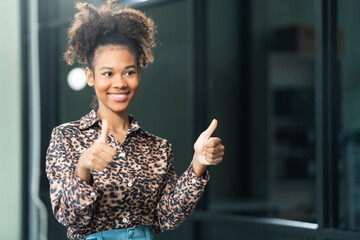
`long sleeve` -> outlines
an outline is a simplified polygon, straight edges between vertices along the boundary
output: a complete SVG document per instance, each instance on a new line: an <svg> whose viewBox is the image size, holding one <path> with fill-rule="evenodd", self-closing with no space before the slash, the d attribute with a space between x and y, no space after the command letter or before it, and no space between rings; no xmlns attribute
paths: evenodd
<svg viewBox="0 0 360 240"><path fill-rule="evenodd" d="M91 112L79 120L60 125L53 130L46 158L46 172L50 186L50 196L53 212L57 220L68 228L68 238L72 240L82 240L92 233L116 229L122 229L140 226L152 226L155 233L176 227L188 217L195 208L202 195L209 176L208 171L200 178L196 176L191 165L178 179L173 164L174 159L170 143L165 139L158 137L143 130L134 118L130 116L131 127L127 131L124 142L120 143L112 134L108 134L108 144L117 151L113 161L102 171L90 170L94 181L90 185L80 179L76 172L76 167L82 153L92 146L101 133L101 127L100 120L95 111Z"/></svg>
<svg viewBox="0 0 360 240"><path fill-rule="evenodd" d="M95 186L91 186L80 179L75 170L79 155L71 146L68 139L66 139L63 133L59 128L55 128L52 133L50 144L47 151L46 162L46 172L50 185L50 195L53 213L58 221L62 224L66 226L81 228L89 225L92 218L97 197L97 190Z"/></svg>
<svg viewBox="0 0 360 240"><path fill-rule="evenodd" d="M206 185L209 179L209 174L207 170L203 177L199 177L195 174L191 163L185 172L177 179L173 162L173 154L169 143L168 150L168 171L165 179L165 183L160 200L156 208L156 222L154 225L154 232L159 232L175 228L179 225L194 211L196 206L203 194Z"/></svg>

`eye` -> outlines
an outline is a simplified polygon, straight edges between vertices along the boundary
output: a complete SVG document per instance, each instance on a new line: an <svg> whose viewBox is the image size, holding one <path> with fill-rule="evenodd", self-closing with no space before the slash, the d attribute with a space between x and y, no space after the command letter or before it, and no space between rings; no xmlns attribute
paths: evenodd
<svg viewBox="0 0 360 240"><path fill-rule="evenodd" d="M106 72L101 75L103 75L107 77L111 77L113 75L112 72Z"/></svg>
<svg viewBox="0 0 360 240"><path fill-rule="evenodd" d="M131 76L137 73L136 72L136 71L131 70L131 71L126 72L125 75L126 76Z"/></svg>

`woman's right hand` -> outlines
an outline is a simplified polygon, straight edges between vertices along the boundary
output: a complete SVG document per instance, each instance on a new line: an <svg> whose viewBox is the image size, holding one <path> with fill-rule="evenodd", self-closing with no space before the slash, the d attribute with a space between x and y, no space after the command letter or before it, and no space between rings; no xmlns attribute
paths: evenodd
<svg viewBox="0 0 360 240"><path fill-rule="evenodd" d="M115 149L114 149L107 144L107 138L109 129L108 128L108 122L104 119L102 122L102 128L100 136L89 149L85 150L81 155L77 167L77 172L80 178L89 184L90 184L91 177L90 170L102 171L112 162L114 157L116 153Z"/></svg>

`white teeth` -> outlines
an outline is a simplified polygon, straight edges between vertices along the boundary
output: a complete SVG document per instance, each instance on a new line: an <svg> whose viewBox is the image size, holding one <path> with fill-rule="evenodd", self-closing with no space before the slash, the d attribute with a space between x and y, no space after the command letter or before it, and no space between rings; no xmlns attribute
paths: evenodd
<svg viewBox="0 0 360 240"><path fill-rule="evenodd" d="M126 94L113 94L111 95L118 98L122 98L126 96Z"/></svg>

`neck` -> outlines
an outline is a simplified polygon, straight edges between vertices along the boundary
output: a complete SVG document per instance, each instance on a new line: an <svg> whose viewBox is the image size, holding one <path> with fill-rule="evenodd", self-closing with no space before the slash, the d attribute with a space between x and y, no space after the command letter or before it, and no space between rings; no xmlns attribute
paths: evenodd
<svg viewBox="0 0 360 240"><path fill-rule="evenodd" d="M99 107L97 114L101 120L106 119L108 122L109 126L109 130L113 131L114 132L121 132L130 128L130 124L128 110L127 110L120 112L114 112L107 109L106 111L104 108Z"/></svg>

